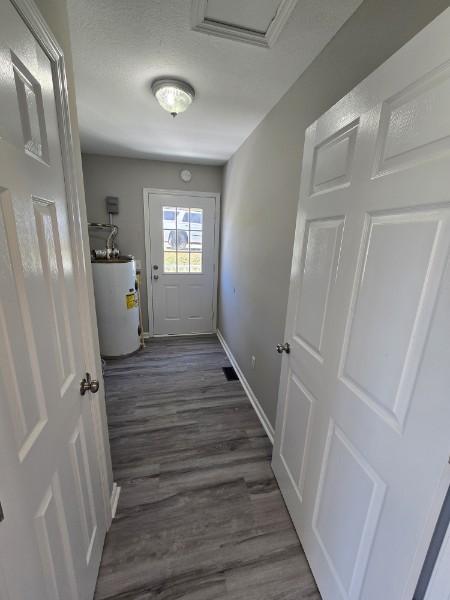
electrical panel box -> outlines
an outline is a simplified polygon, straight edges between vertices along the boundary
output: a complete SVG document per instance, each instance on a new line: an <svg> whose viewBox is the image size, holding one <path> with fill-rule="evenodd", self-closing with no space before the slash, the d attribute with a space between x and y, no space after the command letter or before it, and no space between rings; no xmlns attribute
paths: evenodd
<svg viewBox="0 0 450 600"><path fill-rule="evenodd" d="M117 197L113 197L109 196L105 198L106 206L106 210L108 214L119 214L119 198Z"/></svg>

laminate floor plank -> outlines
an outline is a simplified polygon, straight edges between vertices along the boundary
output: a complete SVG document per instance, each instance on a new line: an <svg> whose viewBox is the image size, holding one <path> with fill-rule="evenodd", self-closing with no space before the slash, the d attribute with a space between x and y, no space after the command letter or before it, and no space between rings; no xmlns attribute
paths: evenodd
<svg viewBox="0 0 450 600"><path fill-rule="evenodd" d="M114 478L122 489L116 517L107 536L96 589L95 600L320 600L320 596L270 466L272 447L239 381L227 381L222 370L229 362L215 335L176 338L152 339L140 353L125 359L108 361L105 371L106 399Z"/></svg>

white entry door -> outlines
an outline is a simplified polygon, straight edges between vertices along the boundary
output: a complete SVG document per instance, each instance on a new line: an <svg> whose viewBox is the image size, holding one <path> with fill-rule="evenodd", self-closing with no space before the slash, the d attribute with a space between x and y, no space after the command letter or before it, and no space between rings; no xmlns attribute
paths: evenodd
<svg viewBox="0 0 450 600"><path fill-rule="evenodd" d="M89 600L93 595L106 527L89 395L80 396L80 381L86 371L80 334L80 312L77 302L56 106L55 88L58 84L50 61L10 2L5 0L0 3L0 497L4 517L0 524L1 598L11 600Z"/></svg>
<svg viewBox="0 0 450 600"><path fill-rule="evenodd" d="M151 294L148 312L153 313L154 335L176 335L214 332L215 326L216 285L217 233L218 198L214 196L165 192L165 193L148 193L148 214L149 226L147 226L149 250L147 254L147 277Z"/></svg>
<svg viewBox="0 0 450 600"><path fill-rule="evenodd" d="M324 600L411 600L438 511L448 485L450 444L450 265L450 9L438 18L307 130L285 339L292 348L283 360L273 462L273 467Z"/></svg>

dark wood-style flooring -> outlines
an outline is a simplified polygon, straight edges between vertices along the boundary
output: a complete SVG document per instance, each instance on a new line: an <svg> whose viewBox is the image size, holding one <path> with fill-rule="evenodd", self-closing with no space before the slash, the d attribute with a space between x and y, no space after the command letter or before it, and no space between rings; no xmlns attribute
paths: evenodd
<svg viewBox="0 0 450 600"><path fill-rule="evenodd" d="M229 362L215 335L198 337L158 339L150 341L144 350L130 358L108 362L105 374L108 420L115 481L122 486L117 515L107 536L96 592L96 599L149 600L321 600L270 467L271 445L239 381L226 381L222 370Z"/></svg>

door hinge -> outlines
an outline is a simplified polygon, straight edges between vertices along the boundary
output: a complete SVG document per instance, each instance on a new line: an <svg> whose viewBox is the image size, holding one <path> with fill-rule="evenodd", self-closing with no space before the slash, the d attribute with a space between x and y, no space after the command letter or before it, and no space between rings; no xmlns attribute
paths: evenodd
<svg viewBox="0 0 450 600"><path fill-rule="evenodd" d="M3 509L0 501L0 521L1 523L4 519L4 516Z"/></svg>

